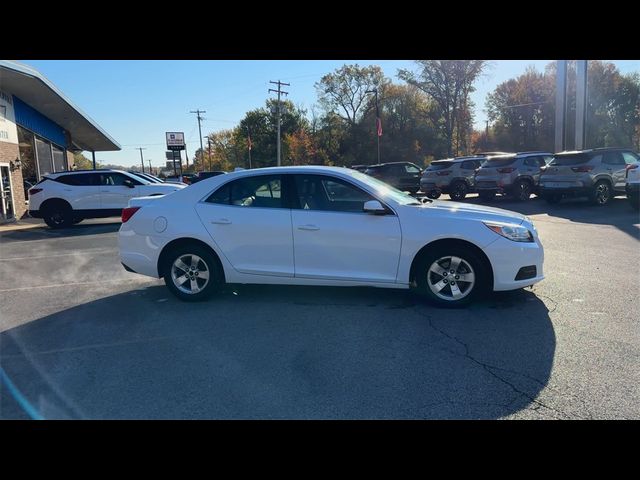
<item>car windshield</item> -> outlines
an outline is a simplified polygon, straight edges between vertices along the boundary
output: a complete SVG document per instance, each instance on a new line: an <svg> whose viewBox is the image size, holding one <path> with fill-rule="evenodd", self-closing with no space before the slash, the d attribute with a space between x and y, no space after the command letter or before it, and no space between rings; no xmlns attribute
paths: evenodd
<svg viewBox="0 0 640 480"><path fill-rule="evenodd" d="M443 170L449 168L453 166L453 162L447 161L437 161L439 162L434 162L430 164L430 166L426 169L431 171L438 170Z"/></svg>
<svg viewBox="0 0 640 480"><path fill-rule="evenodd" d="M370 186L380 195L384 197L389 198L402 205L423 205L417 199L397 189L386 183L375 178L357 171L353 171L349 173L355 178Z"/></svg>
<svg viewBox="0 0 640 480"><path fill-rule="evenodd" d="M506 158L496 158L488 159L482 163L481 168L490 168L501 167L509 165L513 163L516 159L516 157L510 157Z"/></svg>
<svg viewBox="0 0 640 480"><path fill-rule="evenodd" d="M587 162L589 160L589 156L583 153L575 153L577 154L556 155L548 165L555 166L569 166Z"/></svg>

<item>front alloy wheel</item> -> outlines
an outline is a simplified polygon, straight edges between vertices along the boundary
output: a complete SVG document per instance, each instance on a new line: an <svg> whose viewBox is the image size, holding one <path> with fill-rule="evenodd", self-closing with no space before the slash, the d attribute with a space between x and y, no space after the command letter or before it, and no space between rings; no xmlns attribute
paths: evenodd
<svg viewBox="0 0 640 480"><path fill-rule="evenodd" d="M458 182L454 184L454 185L452 190L450 194L450 198L455 201L461 201L465 199L468 190L467 185L463 182Z"/></svg>
<svg viewBox="0 0 640 480"><path fill-rule="evenodd" d="M446 301L455 301L463 299L472 292L475 284L475 274L474 270L468 262L461 258L456 256L444 256L434 261L429 268L427 275L427 281L429 288L434 295L439 298Z"/></svg>
<svg viewBox="0 0 640 480"><path fill-rule="evenodd" d="M600 181L595 185L591 196L591 200L593 204L597 205L602 206L608 203L611 196L611 192L609 184L605 181Z"/></svg>

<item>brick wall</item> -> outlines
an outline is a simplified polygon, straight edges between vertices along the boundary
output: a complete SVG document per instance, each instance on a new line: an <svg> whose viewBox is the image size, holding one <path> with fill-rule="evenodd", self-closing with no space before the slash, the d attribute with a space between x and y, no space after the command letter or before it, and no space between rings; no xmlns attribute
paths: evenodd
<svg viewBox="0 0 640 480"><path fill-rule="evenodd" d="M28 209L25 204L25 200L23 182L23 178L21 169L17 169L11 172L11 179L13 190L14 212L16 218L19 219L25 216ZM0 141L0 162L5 163L15 162L19 154L19 149L17 144L9 143Z"/></svg>

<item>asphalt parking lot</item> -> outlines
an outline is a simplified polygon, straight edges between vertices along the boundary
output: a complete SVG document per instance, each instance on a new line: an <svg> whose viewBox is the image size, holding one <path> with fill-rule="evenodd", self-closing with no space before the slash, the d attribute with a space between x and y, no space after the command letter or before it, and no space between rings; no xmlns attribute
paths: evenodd
<svg viewBox="0 0 640 480"><path fill-rule="evenodd" d="M172 297L161 281L128 273L118 264L116 223L106 220L87 221L66 230L53 231L46 228L2 233L0 242L0 418L309 419L457 419L461 418L578 419L640 419L640 218L620 196L604 208L592 207L578 200L550 206L537 198L523 205L499 198L489 204L525 213L534 220L545 247L545 280L532 288L492 295L464 310L443 310L430 306L408 292L367 288L231 286L207 303L185 304Z"/></svg>

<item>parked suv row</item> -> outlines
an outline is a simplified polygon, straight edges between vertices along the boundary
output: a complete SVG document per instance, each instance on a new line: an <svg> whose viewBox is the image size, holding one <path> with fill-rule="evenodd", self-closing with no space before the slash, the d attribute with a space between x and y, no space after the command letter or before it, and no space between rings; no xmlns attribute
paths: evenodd
<svg viewBox="0 0 640 480"><path fill-rule="evenodd" d="M442 193L449 194L452 200L459 201L463 200L467 194L474 191L474 178L475 172L486 158L482 156L473 156L471 157L460 157L435 161L430 164L424 171L420 183L421 191L425 193L429 198L435 199L439 198Z"/></svg>
<svg viewBox="0 0 640 480"><path fill-rule="evenodd" d="M627 149L613 148L599 148L587 150L564 152L558 153L543 171L540 180L540 193L550 203L557 203L566 197L587 197L591 203L598 205L606 205L614 195L625 193L625 186L628 166L636 164L640 159L637 153Z"/></svg>
<svg viewBox="0 0 640 480"><path fill-rule="evenodd" d="M186 186L186 185L152 182L143 177L117 170L105 169L54 173L48 174L29 191L29 212L32 217L41 218L52 228L66 227L79 222L86 218L96 218L120 215L131 198L169 194Z"/></svg>
<svg viewBox="0 0 640 480"><path fill-rule="evenodd" d="M400 190L415 194L420 190L420 182L422 174L422 169L413 163L407 162L393 162L368 166L364 173L378 179L383 181Z"/></svg>

